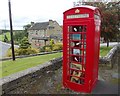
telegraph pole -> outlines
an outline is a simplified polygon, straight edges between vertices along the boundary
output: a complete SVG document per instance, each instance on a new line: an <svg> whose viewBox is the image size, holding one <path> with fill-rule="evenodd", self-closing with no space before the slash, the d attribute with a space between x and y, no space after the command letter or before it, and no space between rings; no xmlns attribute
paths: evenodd
<svg viewBox="0 0 120 96"><path fill-rule="evenodd" d="M9 16L10 24L10 28L11 40L12 53L12 58L14 62L15 59L14 46L13 35L12 20L11 7L11 2L12 1L8 0L9 12Z"/></svg>

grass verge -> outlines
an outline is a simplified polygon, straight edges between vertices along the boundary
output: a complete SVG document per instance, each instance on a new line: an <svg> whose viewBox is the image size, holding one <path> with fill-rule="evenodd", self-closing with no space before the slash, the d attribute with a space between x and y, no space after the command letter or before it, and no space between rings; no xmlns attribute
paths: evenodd
<svg viewBox="0 0 120 96"><path fill-rule="evenodd" d="M107 47L106 46L102 46L101 48L100 46L100 56L102 56L103 57L107 55L107 53L113 48L111 46Z"/></svg>
<svg viewBox="0 0 120 96"><path fill-rule="evenodd" d="M8 41L12 40L10 38L10 32L7 32L5 33L8 39ZM0 41L4 41L4 34L1 34L0 37Z"/></svg>
<svg viewBox="0 0 120 96"><path fill-rule="evenodd" d="M0 74L1 74L0 77L0 78L6 76L7 76L14 73L24 70L28 68L30 68L40 64L42 64L48 61L54 59L52 58L57 58L63 55L61 54L63 53L57 53L53 54L50 54L38 56L30 57L26 58L16 59L16 61L8 60L10 61L4 61L2 62L2 66L0 66L0 70L3 70L1 71L0 72L3 72L1 73Z"/></svg>

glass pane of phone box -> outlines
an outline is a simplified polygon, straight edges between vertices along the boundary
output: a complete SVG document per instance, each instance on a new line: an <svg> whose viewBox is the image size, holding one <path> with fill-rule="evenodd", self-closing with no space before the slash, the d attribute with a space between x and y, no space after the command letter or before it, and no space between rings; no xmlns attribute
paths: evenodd
<svg viewBox="0 0 120 96"><path fill-rule="evenodd" d="M70 34L72 35L71 38L73 40L81 40L82 38L81 39L81 34Z"/></svg>

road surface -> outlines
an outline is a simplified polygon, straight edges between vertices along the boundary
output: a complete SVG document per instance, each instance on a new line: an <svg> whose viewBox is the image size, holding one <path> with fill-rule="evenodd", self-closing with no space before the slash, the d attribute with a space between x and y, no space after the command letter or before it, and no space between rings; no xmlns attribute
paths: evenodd
<svg viewBox="0 0 120 96"><path fill-rule="evenodd" d="M119 44L120 44L120 42L111 42L110 41L109 46L113 46ZM100 46L107 46L107 43L101 43Z"/></svg>
<svg viewBox="0 0 120 96"><path fill-rule="evenodd" d="M5 43L0 41L0 58L1 58L5 57L6 54L8 49L11 47L11 44ZM20 47L16 45L13 47L17 48Z"/></svg>

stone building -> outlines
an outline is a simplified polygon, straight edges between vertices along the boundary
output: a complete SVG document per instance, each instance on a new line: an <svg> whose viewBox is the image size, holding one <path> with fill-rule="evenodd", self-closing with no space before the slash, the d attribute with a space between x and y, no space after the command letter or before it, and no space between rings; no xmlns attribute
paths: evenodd
<svg viewBox="0 0 120 96"><path fill-rule="evenodd" d="M62 28L56 21L50 20L48 22L44 22L36 23L32 22L31 25L31 26L28 30L28 37L30 44L31 42L32 47L39 48L44 46L50 43L50 40L53 39L55 43L60 42L62 42Z"/></svg>

